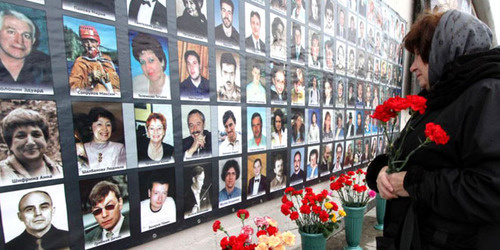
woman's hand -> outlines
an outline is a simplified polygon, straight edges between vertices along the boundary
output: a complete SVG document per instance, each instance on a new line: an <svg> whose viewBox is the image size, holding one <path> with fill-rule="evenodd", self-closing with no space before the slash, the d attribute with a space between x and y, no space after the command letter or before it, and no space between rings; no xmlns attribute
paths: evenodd
<svg viewBox="0 0 500 250"><path fill-rule="evenodd" d="M392 184L390 181L389 176L387 173L388 166L384 166L380 171L378 175L376 180L379 193L381 197L387 200L393 199L399 197L394 193L394 189Z"/></svg>
<svg viewBox="0 0 500 250"><path fill-rule="evenodd" d="M395 173L388 175L388 179L393 188L393 193L398 196L401 197L409 197L409 193L404 189L404 179L407 172L406 171L402 171L402 172Z"/></svg>

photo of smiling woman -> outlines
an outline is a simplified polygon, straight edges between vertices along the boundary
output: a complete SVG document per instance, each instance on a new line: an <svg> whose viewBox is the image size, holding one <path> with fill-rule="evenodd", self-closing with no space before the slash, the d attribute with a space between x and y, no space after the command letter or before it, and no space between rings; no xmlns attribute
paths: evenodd
<svg viewBox="0 0 500 250"><path fill-rule="evenodd" d="M131 48L131 68L134 98L153 98L171 100L169 66L168 42L167 38L160 37L133 31L129 31L129 40Z"/></svg>
<svg viewBox="0 0 500 250"><path fill-rule="evenodd" d="M52 101L18 100L1 100L2 106L0 113L2 136L3 141L0 144L0 186L14 185L29 182L40 181L63 177L63 172L61 166L61 155L60 150L56 103Z"/></svg>
<svg viewBox="0 0 500 250"><path fill-rule="evenodd" d="M75 123L75 130L76 150L78 161L78 166L80 175L91 174L107 171L114 171L126 168L126 153L124 143L122 108L121 103L101 103L73 102L73 107L74 119L85 120L84 122Z"/></svg>

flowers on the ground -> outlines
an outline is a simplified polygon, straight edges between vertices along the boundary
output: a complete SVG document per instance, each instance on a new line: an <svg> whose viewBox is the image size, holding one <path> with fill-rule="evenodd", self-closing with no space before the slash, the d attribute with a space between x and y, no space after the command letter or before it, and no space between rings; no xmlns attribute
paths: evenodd
<svg viewBox="0 0 500 250"><path fill-rule="evenodd" d="M220 244L221 249L240 249L244 250L253 249L285 249L286 246L293 246L295 243L295 235L288 231L281 233L278 228L277 222L268 216L262 217L257 217L253 220L258 230L255 230L251 225L245 225L245 220L249 218L249 212L243 208L237 211L236 216L242 221L242 226L239 235L230 235L222 226L220 221L216 220L212 225L214 232L221 231L227 235L221 239ZM256 243L252 243L252 237L255 231L258 239Z"/></svg>
<svg viewBox="0 0 500 250"><path fill-rule="evenodd" d="M432 123L426 124L425 134L426 138L421 144L407 155L405 159L400 159L402 152L402 146L404 143L405 137L408 132L413 129L409 124L406 128L399 144L399 148L395 149L394 146L394 137L393 139L396 118L402 110L410 109L411 111L412 117L418 114L424 114L426 107L426 98L416 95L409 95L404 98L398 96L388 99L382 104L377 106L371 117L382 122L384 134L389 144L388 147L388 155L389 159L387 172L390 173L398 172L405 166L409 159L418 149L427 145L433 142L437 145L442 145L448 143L449 137L440 125ZM388 126L388 121L391 126L390 133Z"/></svg>
<svg viewBox="0 0 500 250"><path fill-rule="evenodd" d="M339 227L338 220L341 216L336 203L330 200L329 192L325 190L316 195L311 188L307 187L304 194L303 190L296 190L292 187L288 187L285 191L285 193L282 198L282 202L281 211L285 216L289 216L292 221L295 221L298 226L300 231L312 234L322 233L327 238L333 231ZM339 216L337 216L335 212L339 212Z"/></svg>
<svg viewBox="0 0 500 250"><path fill-rule="evenodd" d="M330 185L330 189L337 192L343 206L354 207L362 207L366 205L370 198L372 198L375 196L374 191L368 189L366 182L366 172L361 169L355 171L349 171L345 174L346 173L341 174L337 177L335 176L330 177L331 182Z"/></svg>

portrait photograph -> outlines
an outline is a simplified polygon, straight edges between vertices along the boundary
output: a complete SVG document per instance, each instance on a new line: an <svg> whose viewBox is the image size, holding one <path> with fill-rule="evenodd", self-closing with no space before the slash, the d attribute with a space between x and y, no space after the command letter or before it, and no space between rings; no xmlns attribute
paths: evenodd
<svg viewBox="0 0 500 250"><path fill-rule="evenodd" d="M345 113L343 109L338 109L340 110L336 110L334 115L335 119L334 128L334 140L342 140L344 139L346 130L344 130L344 125Z"/></svg>
<svg viewBox="0 0 500 250"><path fill-rule="evenodd" d="M334 127L335 117L334 110L332 109L323 109L322 112L322 117L323 119L321 129L322 127L322 142L326 142L334 140Z"/></svg>
<svg viewBox="0 0 500 250"><path fill-rule="evenodd" d="M210 106L190 105L182 105L181 109L182 137L182 142L183 160L186 161L212 157L212 145L211 118Z"/></svg>
<svg viewBox="0 0 500 250"><path fill-rule="evenodd" d="M176 201L175 168L173 167L147 171L139 172L140 208L140 212L141 232L143 232L177 222L176 221Z"/></svg>
<svg viewBox="0 0 500 250"><path fill-rule="evenodd" d="M170 68L170 64L167 38L129 30L129 36L131 69L133 92L134 98L143 99L156 99L171 100Z"/></svg>
<svg viewBox="0 0 500 250"><path fill-rule="evenodd" d="M215 44L235 49L239 49L239 43L240 37L239 30L239 1L227 0L216 0L212 2L214 2L215 32Z"/></svg>
<svg viewBox="0 0 500 250"><path fill-rule="evenodd" d="M336 32L336 36L341 39L346 40L348 36L347 21L348 23L347 18L348 18L347 13L348 12L345 8L340 6L340 5L341 4L337 5L337 21L336 28L337 28Z"/></svg>
<svg viewBox="0 0 500 250"><path fill-rule="evenodd" d="M372 106L373 102L373 86L371 83L367 82L366 83L365 88L365 92L364 99L365 109L374 109L376 108Z"/></svg>
<svg viewBox="0 0 500 250"><path fill-rule="evenodd" d="M346 56L347 52L346 50L347 48L345 43L338 40L337 40L335 45L336 47L336 64L335 71L336 75L345 75L346 71Z"/></svg>
<svg viewBox="0 0 500 250"><path fill-rule="evenodd" d="M62 0L62 5L63 9L73 11L79 13L85 14L90 16L97 17L109 20L115 21L115 6L114 1L85 0Z"/></svg>
<svg viewBox="0 0 500 250"><path fill-rule="evenodd" d="M307 90L307 95L308 105L311 106L319 106L321 102L321 94L322 85L322 81L323 73L318 71L310 71L310 72L307 76L308 81Z"/></svg>
<svg viewBox="0 0 500 250"><path fill-rule="evenodd" d="M7 34L7 32L14 32L18 34L23 34L24 39L17 39L12 36L6 35L0 35L0 48L3 52L0 58L0 93L21 93L30 94L53 95L53 82L49 44L45 11L15 5L1 2L0 5L0 20L2 24L0 32ZM25 48L21 50L15 49L19 47Z"/></svg>
<svg viewBox="0 0 500 250"><path fill-rule="evenodd" d="M184 218L186 219L212 211L212 205L211 201L214 188L212 181L213 179L212 164L208 162L206 163L199 163L190 165L186 165L183 167L184 179Z"/></svg>
<svg viewBox="0 0 500 250"><path fill-rule="evenodd" d="M136 26L159 31L164 33L168 33L167 22L167 0L127 0L127 4L128 24Z"/></svg>
<svg viewBox="0 0 500 250"><path fill-rule="evenodd" d="M241 107L237 106L217 106L218 120L218 148L219 156L229 155L234 154L241 154L242 150L242 145L243 141L242 136L242 126Z"/></svg>
<svg viewBox="0 0 500 250"><path fill-rule="evenodd" d="M65 39L67 68L69 77L70 95L75 96L121 97L118 61L118 55L115 26L112 26L67 16L63 16L63 22Z"/></svg>
<svg viewBox="0 0 500 250"><path fill-rule="evenodd" d="M60 139L56 106L56 102L52 101L32 100L14 100L2 99L0 101L2 108L0 112L1 129L2 139L0 145L0 186L7 186L63 178L63 174Z"/></svg>
<svg viewBox="0 0 500 250"><path fill-rule="evenodd" d="M291 51L291 62L299 64L304 65L307 57L307 54L305 49L306 47L306 43L305 36L306 38L305 28L304 26L299 24L299 23L292 22L291 35L291 40L292 40L290 49Z"/></svg>
<svg viewBox="0 0 500 250"><path fill-rule="evenodd" d="M126 159L125 136L124 130L122 105L121 103L91 102L72 102L74 134L77 160L79 175L85 175L113 171L122 170L126 168Z"/></svg>
<svg viewBox="0 0 500 250"><path fill-rule="evenodd" d="M247 143L247 147L248 152L267 150L267 139L268 133L267 124L267 112L266 108L262 107L247 107L247 128L248 134Z"/></svg>
<svg viewBox="0 0 500 250"><path fill-rule="evenodd" d="M309 7L309 14L308 12L309 25L314 27L316 28L320 28L321 26L321 13L320 13L322 9L321 2L320 0L310 0L308 1Z"/></svg>
<svg viewBox="0 0 500 250"><path fill-rule="evenodd" d="M287 129L288 125L287 109L285 108L273 107L275 108L271 108L271 137L272 137L271 141L271 145L273 149L286 147L288 144L288 138L287 140L288 133Z"/></svg>
<svg viewBox="0 0 500 250"><path fill-rule="evenodd" d="M335 36L335 20L336 8L335 4L333 0L327 0L325 1L324 14L324 21L323 30L325 34L331 36Z"/></svg>
<svg viewBox="0 0 500 250"><path fill-rule="evenodd" d="M335 84L333 75L330 73L324 73L323 76L323 80L324 82L323 87L321 93L322 96L320 102L320 104L321 102L323 107L331 107L334 105L335 101L335 95L334 97L335 91L334 93L335 88Z"/></svg>
<svg viewBox="0 0 500 250"><path fill-rule="evenodd" d="M380 58L376 57L374 59L374 68L373 79L374 83L379 83L380 81L380 76L381 78L380 71Z"/></svg>
<svg viewBox="0 0 500 250"><path fill-rule="evenodd" d="M355 166L360 165L362 162L362 157L364 149L363 144L363 139L355 139L354 142L354 158L353 162Z"/></svg>
<svg viewBox="0 0 500 250"><path fill-rule="evenodd" d="M287 186L287 182L289 177L288 173L289 169L287 150L281 150L279 151L275 151L270 155L271 161L267 166L268 179L270 182L269 184L270 188L270 192L272 192L283 189Z"/></svg>
<svg viewBox="0 0 500 250"><path fill-rule="evenodd" d="M358 48L366 49L368 46L368 42L366 38L366 24L364 19L360 18L358 20L358 27L357 42Z"/></svg>
<svg viewBox="0 0 500 250"><path fill-rule="evenodd" d="M346 118L345 119L345 124L344 128L345 136L346 138L350 138L355 136L356 130L355 125L357 117L356 116L356 112L353 110L347 110L345 114Z"/></svg>
<svg viewBox="0 0 500 250"><path fill-rule="evenodd" d="M321 117L321 113L320 109L306 109L306 120L305 125L306 123L307 137L307 143L310 144L315 143L319 143L320 141L320 135Z"/></svg>
<svg viewBox="0 0 500 250"><path fill-rule="evenodd" d="M245 5L245 42L246 52L254 53L260 55L265 56L266 52L266 29L267 25L265 12L264 9L256 7L256 6L247 2Z"/></svg>
<svg viewBox="0 0 500 250"><path fill-rule="evenodd" d="M334 173L342 170L343 168L344 156L344 143L342 142L337 142L333 144L335 145L334 153L333 166L331 170L332 173Z"/></svg>
<svg viewBox="0 0 500 250"><path fill-rule="evenodd" d="M353 166L354 162L354 140L350 140L346 141L346 142L344 158L343 166L343 170L347 169Z"/></svg>
<svg viewBox="0 0 500 250"><path fill-rule="evenodd" d="M222 102L241 103L241 94L240 71L240 56L236 53L220 50L216 50L216 54L217 94L217 102Z"/></svg>
<svg viewBox="0 0 500 250"><path fill-rule="evenodd" d="M286 105L288 97L286 82L287 84L286 78L287 74L286 67L284 64L276 62L270 62L271 74L271 84L270 88L271 92L271 104Z"/></svg>
<svg viewBox="0 0 500 250"><path fill-rule="evenodd" d="M270 22L271 38L270 53L270 57L275 59L286 60L287 54L287 32L286 34L287 26L286 19L277 15L273 13L270 13Z"/></svg>
<svg viewBox="0 0 500 250"><path fill-rule="evenodd" d="M176 0L176 16L177 30L178 36L185 37L197 40L207 42L207 8L207 4L205 0Z"/></svg>
<svg viewBox="0 0 500 250"><path fill-rule="evenodd" d="M275 11L279 12L281 14L286 14L287 6L287 1L285 0L268 0L269 2L270 8Z"/></svg>
<svg viewBox="0 0 500 250"><path fill-rule="evenodd" d="M308 63L309 67L311 67L321 69L323 66L323 58L321 45L322 45L321 37L321 33L318 31L311 29L309 31L309 43L308 41L309 48Z"/></svg>
<svg viewBox="0 0 500 250"><path fill-rule="evenodd" d="M321 177L329 175L331 170L333 166L333 152L332 145L334 145L334 143L328 143L326 144L322 144L321 147L321 155L318 160L319 162L319 174Z"/></svg>
<svg viewBox="0 0 500 250"><path fill-rule="evenodd" d="M128 180L126 175L114 175L116 176L102 177L93 179L81 180L79 181L81 205L85 244L85 249L89 249L122 239L130 236L130 209L128 185Z"/></svg>
<svg viewBox="0 0 500 250"><path fill-rule="evenodd" d="M356 77L359 79L365 79L367 74L367 55L364 50L358 48L357 51L357 62Z"/></svg>
<svg viewBox="0 0 500 250"><path fill-rule="evenodd" d="M372 160L378 155L377 150L378 142L378 138L377 136L373 136L372 138L371 136L370 151L369 157L370 162Z"/></svg>
<svg viewBox="0 0 500 250"><path fill-rule="evenodd" d="M355 120L356 126L355 124L356 133L355 131L355 136L363 136L364 134L364 112L361 110L356 110L355 113L356 115Z"/></svg>
<svg viewBox="0 0 500 250"><path fill-rule="evenodd" d="M355 47L351 46L347 46L347 76L351 77L355 77L357 72L356 71L356 61L357 55Z"/></svg>
<svg viewBox="0 0 500 250"><path fill-rule="evenodd" d="M292 88L291 93L291 104L293 105L304 106L306 101L306 83L305 68L301 67L292 66L290 67L291 75Z"/></svg>
<svg viewBox="0 0 500 250"><path fill-rule="evenodd" d="M358 12L361 16L365 17L366 16L368 0L359 0L358 7Z"/></svg>
<svg viewBox="0 0 500 250"><path fill-rule="evenodd" d="M266 168L267 164L267 154L265 153L258 154L248 155L247 164L247 199L251 199L265 194L269 189L269 185L270 179L268 179L267 174Z"/></svg>
<svg viewBox="0 0 500 250"><path fill-rule="evenodd" d="M208 67L209 60L208 47L197 44L190 43L178 40L177 45L178 43L178 55L180 90L180 99L187 101L203 101L208 102L210 98L209 65Z"/></svg>
<svg viewBox="0 0 500 250"><path fill-rule="evenodd" d="M328 36L324 36L324 46L323 44L324 52L324 58L323 69L327 71L332 72L334 71L335 61L335 53L336 49L335 44L335 39L332 39L334 38Z"/></svg>
<svg viewBox="0 0 500 250"><path fill-rule="evenodd" d="M363 140L363 143L362 148L363 146L361 161L363 163L368 163L370 160L370 145L371 141L370 138L366 138L366 136Z"/></svg>
<svg viewBox="0 0 500 250"><path fill-rule="evenodd" d="M356 80L351 78L347 78L347 107L355 107L356 103L356 99L357 95L356 90Z"/></svg>
<svg viewBox="0 0 500 250"><path fill-rule="evenodd" d="M372 24L370 24L367 20L367 26L366 24L367 30L366 38L367 44L366 48L368 52L373 53L374 53L375 43L375 37L374 28Z"/></svg>
<svg viewBox="0 0 500 250"><path fill-rule="evenodd" d="M307 162L306 160L307 165L306 170L306 180L309 181L315 179L319 177L319 162L320 146L318 145L314 145L316 146L311 146L307 147Z"/></svg>
<svg viewBox="0 0 500 250"><path fill-rule="evenodd" d="M64 184L57 184L59 185L45 186L2 193L0 193L0 200L9 202L1 202L1 210L3 231L5 242L4 248L8 250L23 249L36 249L38 246L37 239L40 239L40 246L45 249L60 249L73 247L69 240L68 224ZM35 215L33 209L41 212Z"/></svg>
<svg viewBox="0 0 500 250"><path fill-rule="evenodd" d="M174 152L174 142L172 112L172 108L170 104L134 103L135 123L135 129L137 144L138 167L143 167L173 163L175 162Z"/></svg>
<svg viewBox="0 0 500 250"><path fill-rule="evenodd" d="M267 83L266 68L266 62L263 60L251 57L247 57L246 62L246 102L254 104L266 104L267 100L266 99L267 93L266 89L269 84Z"/></svg>
<svg viewBox="0 0 500 250"><path fill-rule="evenodd" d="M219 183L218 204L219 208L221 208L237 203L241 202L242 198L242 181L241 179L243 175L242 160L241 156L236 158L231 158L217 161L220 163L218 168L220 176Z"/></svg>
<svg viewBox="0 0 500 250"><path fill-rule="evenodd" d="M291 124L292 134L291 145L293 146L300 145L304 144L306 140L306 136L307 136L305 132L306 131L305 124L305 112L303 108L292 108L291 111Z"/></svg>
<svg viewBox="0 0 500 250"><path fill-rule="evenodd" d="M290 186L296 185L304 182L304 180L306 177L306 173L304 170L304 164L307 160L307 156L305 154L305 150L302 146L301 148L293 148L291 149L290 160Z"/></svg>
<svg viewBox="0 0 500 250"><path fill-rule="evenodd" d="M372 54L369 52L366 53L368 57L367 59L366 72L366 77L365 79L370 82L373 82L374 80L374 59L373 54Z"/></svg>
<svg viewBox="0 0 500 250"><path fill-rule="evenodd" d="M292 10L291 15L292 19L296 20L302 23L306 22L305 21L306 13L306 0L292 0L291 2L291 6Z"/></svg>
<svg viewBox="0 0 500 250"><path fill-rule="evenodd" d="M341 108L345 107L346 99L347 79L341 76L337 76L335 79L335 107L337 108Z"/></svg>

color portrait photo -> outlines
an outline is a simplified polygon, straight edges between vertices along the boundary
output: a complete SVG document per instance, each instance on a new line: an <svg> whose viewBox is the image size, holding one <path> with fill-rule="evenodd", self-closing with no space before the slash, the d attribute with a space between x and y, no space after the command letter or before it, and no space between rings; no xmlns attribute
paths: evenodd
<svg viewBox="0 0 500 250"><path fill-rule="evenodd" d="M225 159L219 161L219 188L220 190L218 194L219 208L225 207L233 204L241 202L242 188L242 182L241 180L243 173L241 156L236 158Z"/></svg>
<svg viewBox="0 0 500 250"><path fill-rule="evenodd" d="M2 141L1 140L0 163L0 186L15 185L30 182L35 182L63 178L63 173L56 103L52 101L22 100L0 100L2 110L0 113Z"/></svg>
<svg viewBox="0 0 500 250"><path fill-rule="evenodd" d="M180 99L190 101L209 101L210 97L210 92L209 71L208 62L209 58L208 53L208 47L181 41L178 41L178 56L179 70L180 92Z"/></svg>

